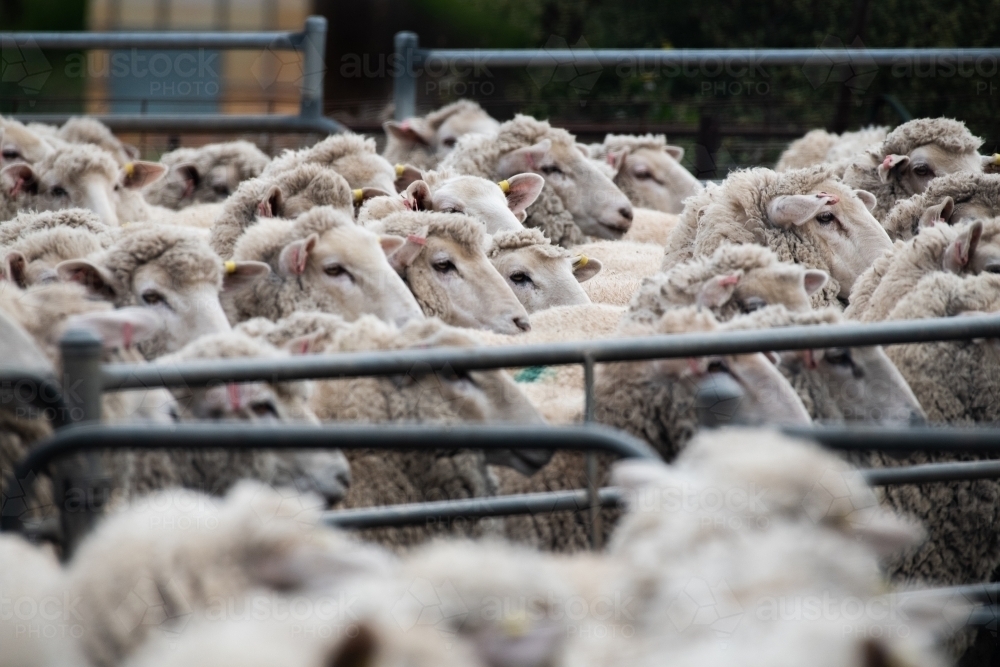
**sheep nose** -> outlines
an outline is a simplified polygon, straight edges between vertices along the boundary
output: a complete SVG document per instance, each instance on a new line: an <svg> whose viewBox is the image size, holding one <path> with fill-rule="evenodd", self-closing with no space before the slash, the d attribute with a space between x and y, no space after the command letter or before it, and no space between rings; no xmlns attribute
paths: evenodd
<svg viewBox="0 0 1000 667"><path fill-rule="evenodd" d="M618 209L618 213L627 220L631 221L633 218L633 212L631 206L626 206Z"/></svg>
<svg viewBox="0 0 1000 667"><path fill-rule="evenodd" d="M345 490L350 488L351 484L351 474L349 469L343 469L338 471L335 477L336 480Z"/></svg>
<svg viewBox="0 0 1000 667"><path fill-rule="evenodd" d="M525 332L530 331L531 327L530 323L527 317L519 316L513 318L514 324L521 330Z"/></svg>

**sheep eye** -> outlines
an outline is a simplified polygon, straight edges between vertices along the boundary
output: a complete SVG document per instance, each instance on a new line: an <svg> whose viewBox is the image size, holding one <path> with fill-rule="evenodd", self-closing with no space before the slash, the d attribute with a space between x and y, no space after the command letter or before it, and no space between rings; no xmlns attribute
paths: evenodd
<svg viewBox="0 0 1000 667"><path fill-rule="evenodd" d="M639 179L647 180L653 177L650 171L644 170L634 171L634 176Z"/></svg>
<svg viewBox="0 0 1000 667"><path fill-rule="evenodd" d="M767 306L767 302L763 297L753 296L744 300L741 305L742 312L749 313L759 310Z"/></svg>
<svg viewBox="0 0 1000 667"><path fill-rule="evenodd" d="M512 273L509 277L510 281L514 283L519 285L526 284L530 284L533 282L528 274L524 272L519 271Z"/></svg>
<svg viewBox="0 0 1000 667"><path fill-rule="evenodd" d="M913 173L918 176L923 176L932 175L933 173L930 168L926 165L918 165L913 168Z"/></svg>
<svg viewBox="0 0 1000 667"><path fill-rule="evenodd" d="M457 142L457 139L453 137L450 137L443 140L442 143L444 146L450 148L455 146Z"/></svg>
<svg viewBox="0 0 1000 667"><path fill-rule="evenodd" d="M816 219L819 223L824 225L829 224L836 218L831 212L822 212L816 216Z"/></svg>
<svg viewBox="0 0 1000 667"><path fill-rule="evenodd" d="M324 267L324 273L329 276L334 277L338 277L344 275L350 276L349 272L342 266L338 264L332 264Z"/></svg>
<svg viewBox="0 0 1000 667"><path fill-rule="evenodd" d="M455 265L449 260L443 260L432 263L434 270L440 273L446 273L456 271Z"/></svg>
<svg viewBox="0 0 1000 667"><path fill-rule="evenodd" d="M455 207L450 207L443 209L442 212L447 213L452 213L459 214L464 212L460 209Z"/></svg>
<svg viewBox="0 0 1000 667"><path fill-rule="evenodd" d="M832 365L848 366L852 365L852 361L849 348L833 348L826 351L824 357L825 360Z"/></svg>
<svg viewBox="0 0 1000 667"><path fill-rule="evenodd" d="M228 197L230 193L228 186L224 185L217 185L213 187L213 191L217 194Z"/></svg>
<svg viewBox="0 0 1000 667"><path fill-rule="evenodd" d="M22 157L18 151L11 149L7 149L2 151L1 155L3 159L8 160L16 159Z"/></svg>
<svg viewBox="0 0 1000 667"><path fill-rule="evenodd" d="M540 168L541 172L548 175L555 174L563 174L562 170L556 165L547 165Z"/></svg>
<svg viewBox="0 0 1000 667"><path fill-rule="evenodd" d="M68 196L67 190L61 186L54 186L51 190L51 194L55 196L62 197Z"/></svg>
<svg viewBox="0 0 1000 667"><path fill-rule="evenodd" d="M162 304L166 302L165 297L155 290L147 290L140 296L144 304L152 306Z"/></svg>
<svg viewBox="0 0 1000 667"><path fill-rule="evenodd" d="M262 418L270 418L277 419L279 416L275 405L270 401L262 401L260 402L254 403L249 406L251 412L256 416Z"/></svg>
<svg viewBox="0 0 1000 667"><path fill-rule="evenodd" d="M723 361L719 360L714 360L709 363L707 369L709 373L728 373L729 369Z"/></svg>

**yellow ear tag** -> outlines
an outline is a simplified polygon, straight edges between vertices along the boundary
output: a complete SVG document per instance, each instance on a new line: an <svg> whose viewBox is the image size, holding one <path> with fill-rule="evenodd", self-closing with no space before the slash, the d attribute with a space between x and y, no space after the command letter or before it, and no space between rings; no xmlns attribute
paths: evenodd
<svg viewBox="0 0 1000 667"><path fill-rule="evenodd" d="M581 268L585 266L589 263L589 258L585 255L580 255L573 263L573 270Z"/></svg>
<svg viewBox="0 0 1000 667"><path fill-rule="evenodd" d="M395 172L397 177L401 177L403 174L405 170L405 166L401 164L396 164L395 167Z"/></svg>
<svg viewBox="0 0 1000 667"><path fill-rule="evenodd" d="M129 162L124 165L124 171L127 178L131 178L134 176L135 168L134 163Z"/></svg>
<svg viewBox="0 0 1000 667"><path fill-rule="evenodd" d="M354 203L357 204L361 202L363 197L363 191L364 190L360 189L353 190L353 195Z"/></svg>
<svg viewBox="0 0 1000 667"><path fill-rule="evenodd" d="M992 161L993 165L998 166L1000 166L1000 153L994 153L992 157Z"/></svg>
<svg viewBox="0 0 1000 667"><path fill-rule="evenodd" d="M507 180L503 180L498 183L498 185L503 193L506 194L510 191L510 185Z"/></svg>
<svg viewBox="0 0 1000 667"><path fill-rule="evenodd" d="M224 263L225 272L228 274L232 274L236 272L237 266L236 261L229 260Z"/></svg>

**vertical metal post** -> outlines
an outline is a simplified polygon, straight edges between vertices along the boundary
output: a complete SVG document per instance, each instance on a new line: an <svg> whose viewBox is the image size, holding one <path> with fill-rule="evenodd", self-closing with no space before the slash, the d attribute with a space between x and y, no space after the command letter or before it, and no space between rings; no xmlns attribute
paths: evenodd
<svg viewBox="0 0 1000 667"><path fill-rule="evenodd" d="M596 453L588 452L585 456L586 475L587 481L588 513L591 541L591 546L595 551L602 547L603 530L601 520L601 510ZM594 388L594 362L592 354L588 352L584 356L585 405L584 420L587 423L593 422L595 409Z"/></svg>
<svg viewBox="0 0 1000 667"><path fill-rule="evenodd" d="M59 509L63 540L63 558L68 559L96 520L102 509L106 489L103 488L99 453L87 453L73 456L53 468L53 483L56 505ZM102 388L101 369L102 341L91 331L84 329L70 329L60 342L63 365L63 394L69 414L67 421L74 424L100 422L102 418Z"/></svg>
<svg viewBox="0 0 1000 667"><path fill-rule="evenodd" d="M327 19L322 16L310 16L306 19L304 31L304 39L301 48L303 56L303 72L301 88L300 111L300 116L306 118L315 118L323 115L325 64L325 57L327 26Z"/></svg>
<svg viewBox="0 0 1000 667"><path fill-rule="evenodd" d="M394 118L397 122L416 116L416 69L417 64L415 54L418 47L418 37L416 33L408 31L397 32L394 38L394 49L396 72L393 84Z"/></svg>

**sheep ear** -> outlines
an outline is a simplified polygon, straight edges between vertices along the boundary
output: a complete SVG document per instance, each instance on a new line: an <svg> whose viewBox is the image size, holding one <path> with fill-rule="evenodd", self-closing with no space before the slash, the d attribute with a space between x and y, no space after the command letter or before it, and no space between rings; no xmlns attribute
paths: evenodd
<svg viewBox="0 0 1000 667"><path fill-rule="evenodd" d="M406 243L406 239L403 237L395 235L380 235L379 240L380 244L386 256L390 256L401 248Z"/></svg>
<svg viewBox="0 0 1000 667"><path fill-rule="evenodd" d="M702 287L696 299L696 305L710 309L720 307L731 299L734 292L741 278L741 274L736 273L715 276L707 281Z"/></svg>
<svg viewBox="0 0 1000 667"><path fill-rule="evenodd" d="M974 255L983 231L983 221L976 221L961 230L955 240L951 242L945 252L942 263L944 270L957 274L962 272L968 265Z"/></svg>
<svg viewBox="0 0 1000 667"><path fill-rule="evenodd" d="M679 162L683 159L685 152L684 148L678 146L670 145L666 145L665 148L665 152L671 157L675 160Z"/></svg>
<svg viewBox="0 0 1000 667"><path fill-rule="evenodd" d="M383 128L386 134L391 136L403 142L428 146L433 138L433 133L428 130L418 119L408 119L400 122L394 121L388 121L383 124Z"/></svg>
<svg viewBox="0 0 1000 667"><path fill-rule="evenodd" d="M597 275L602 270L603 266L599 260L582 255L574 257L572 266L573 274L579 283L583 283Z"/></svg>
<svg viewBox="0 0 1000 667"><path fill-rule="evenodd" d="M829 279L829 274L825 271L813 269L805 270L803 279L804 288L807 294L811 296L817 292L825 286Z"/></svg>
<svg viewBox="0 0 1000 667"><path fill-rule="evenodd" d="M131 144L122 142L121 145L123 150L128 157L133 160L137 160L141 157L141 153L140 149L136 146Z"/></svg>
<svg viewBox="0 0 1000 667"><path fill-rule="evenodd" d="M403 192L414 181L423 179L423 173L415 167L409 165L395 164L396 178L394 185L397 193Z"/></svg>
<svg viewBox="0 0 1000 667"><path fill-rule="evenodd" d="M63 282L76 282L82 284L92 293L103 298L113 299L117 297L117 291L113 274L105 268L83 259L61 261L56 267L57 274Z"/></svg>
<svg viewBox="0 0 1000 667"><path fill-rule="evenodd" d="M167 167L162 164L153 162L137 161L130 162L123 166L119 174L119 181L123 187L130 189L139 189L156 181L163 177L167 171Z"/></svg>
<svg viewBox="0 0 1000 667"><path fill-rule="evenodd" d="M366 187L353 191L354 199L354 205L359 208L366 201L376 197L389 196L393 196L393 193L390 193L382 189L373 187Z"/></svg>
<svg viewBox="0 0 1000 667"><path fill-rule="evenodd" d="M264 262L254 261L229 261L224 262L225 271L223 281L223 292L238 292L249 287L259 279L269 275L271 271L270 266Z"/></svg>
<svg viewBox="0 0 1000 667"><path fill-rule="evenodd" d="M309 256L318 241L318 234L312 233L307 238L294 241L285 246L281 252L279 258L279 265L282 272L286 275L300 275L304 273L308 263Z"/></svg>
<svg viewBox="0 0 1000 667"><path fill-rule="evenodd" d="M627 149L619 149L621 150L609 152L604 159L613 171L615 176L617 176L625 165L627 159L628 153Z"/></svg>
<svg viewBox="0 0 1000 667"><path fill-rule="evenodd" d="M128 307L124 308L86 313L73 316L68 319L67 326L71 328L79 326L92 330L100 337L106 349L123 348L128 349L134 345L150 338L162 329L163 321L153 309L140 307Z"/></svg>
<svg viewBox="0 0 1000 667"><path fill-rule="evenodd" d="M798 194L775 197L768 205L768 218L774 225L782 227L801 226L816 216L829 201L827 196L819 194L813 195Z"/></svg>
<svg viewBox="0 0 1000 667"><path fill-rule="evenodd" d="M7 278L22 288L27 288L26 275L27 261L25 256L20 251L12 251L7 253L5 260L5 270Z"/></svg>
<svg viewBox="0 0 1000 667"><path fill-rule="evenodd" d="M302 355L311 354L316 348L316 344L320 335L319 331L314 333L300 336L291 339L283 345L283 348L292 355Z"/></svg>
<svg viewBox="0 0 1000 667"><path fill-rule="evenodd" d="M4 168L0 173L2 177L3 186L9 196L13 198L22 192L34 194L38 193L38 180L36 175L32 168L28 165L23 163L17 163Z"/></svg>
<svg viewBox="0 0 1000 667"><path fill-rule="evenodd" d="M183 181L185 186L182 198L187 198L191 197L201 181L201 176L196 165L192 163L183 163L174 166L173 169Z"/></svg>
<svg viewBox="0 0 1000 667"><path fill-rule="evenodd" d="M919 228L931 227L940 222L949 222L954 212L954 200L949 196L945 196L938 204L927 207L921 216L919 222Z"/></svg>
<svg viewBox="0 0 1000 667"><path fill-rule="evenodd" d="M508 207L516 216L520 213L524 213L529 206L538 198L544 186L545 180L537 174L529 173L523 173L512 176L506 180L507 184L506 197Z"/></svg>
<svg viewBox="0 0 1000 667"><path fill-rule="evenodd" d="M873 211L877 203L875 195L865 190L854 190L856 195L865 205L869 212Z"/></svg>
<svg viewBox="0 0 1000 667"><path fill-rule="evenodd" d="M333 649L324 661L322 667L368 667L375 664L375 657L378 651L378 640L374 632L365 624L357 625L357 631L353 637L349 636L340 644Z"/></svg>
<svg viewBox="0 0 1000 667"><path fill-rule="evenodd" d="M257 215L261 217L271 218L272 217L278 217L282 208L283 202L283 194L279 186L273 184L257 204Z"/></svg>
<svg viewBox="0 0 1000 667"><path fill-rule="evenodd" d="M413 234L407 237L405 243L388 257L389 262L393 269L399 274L403 274L409 266L419 255L426 244L425 231L419 235Z"/></svg>
<svg viewBox="0 0 1000 667"><path fill-rule="evenodd" d="M552 144L551 139L545 139L536 144L513 151L503 156L499 161L497 167L498 172L503 176L511 175L524 172L536 172L543 161L551 154Z"/></svg>
<svg viewBox="0 0 1000 667"><path fill-rule="evenodd" d="M903 155L890 154L885 157L877 169L877 173L881 182L886 183L891 177L894 171L898 173L905 170L910 160L909 156Z"/></svg>
<svg viewBox="0 0 1000 667"><path fill-rule="evenodd" d="M433 210L433 199L429 185L424 180L418 180L413 182L407 187L403 196L404 201L408 209L417 211L422 210Z"/></svg>

